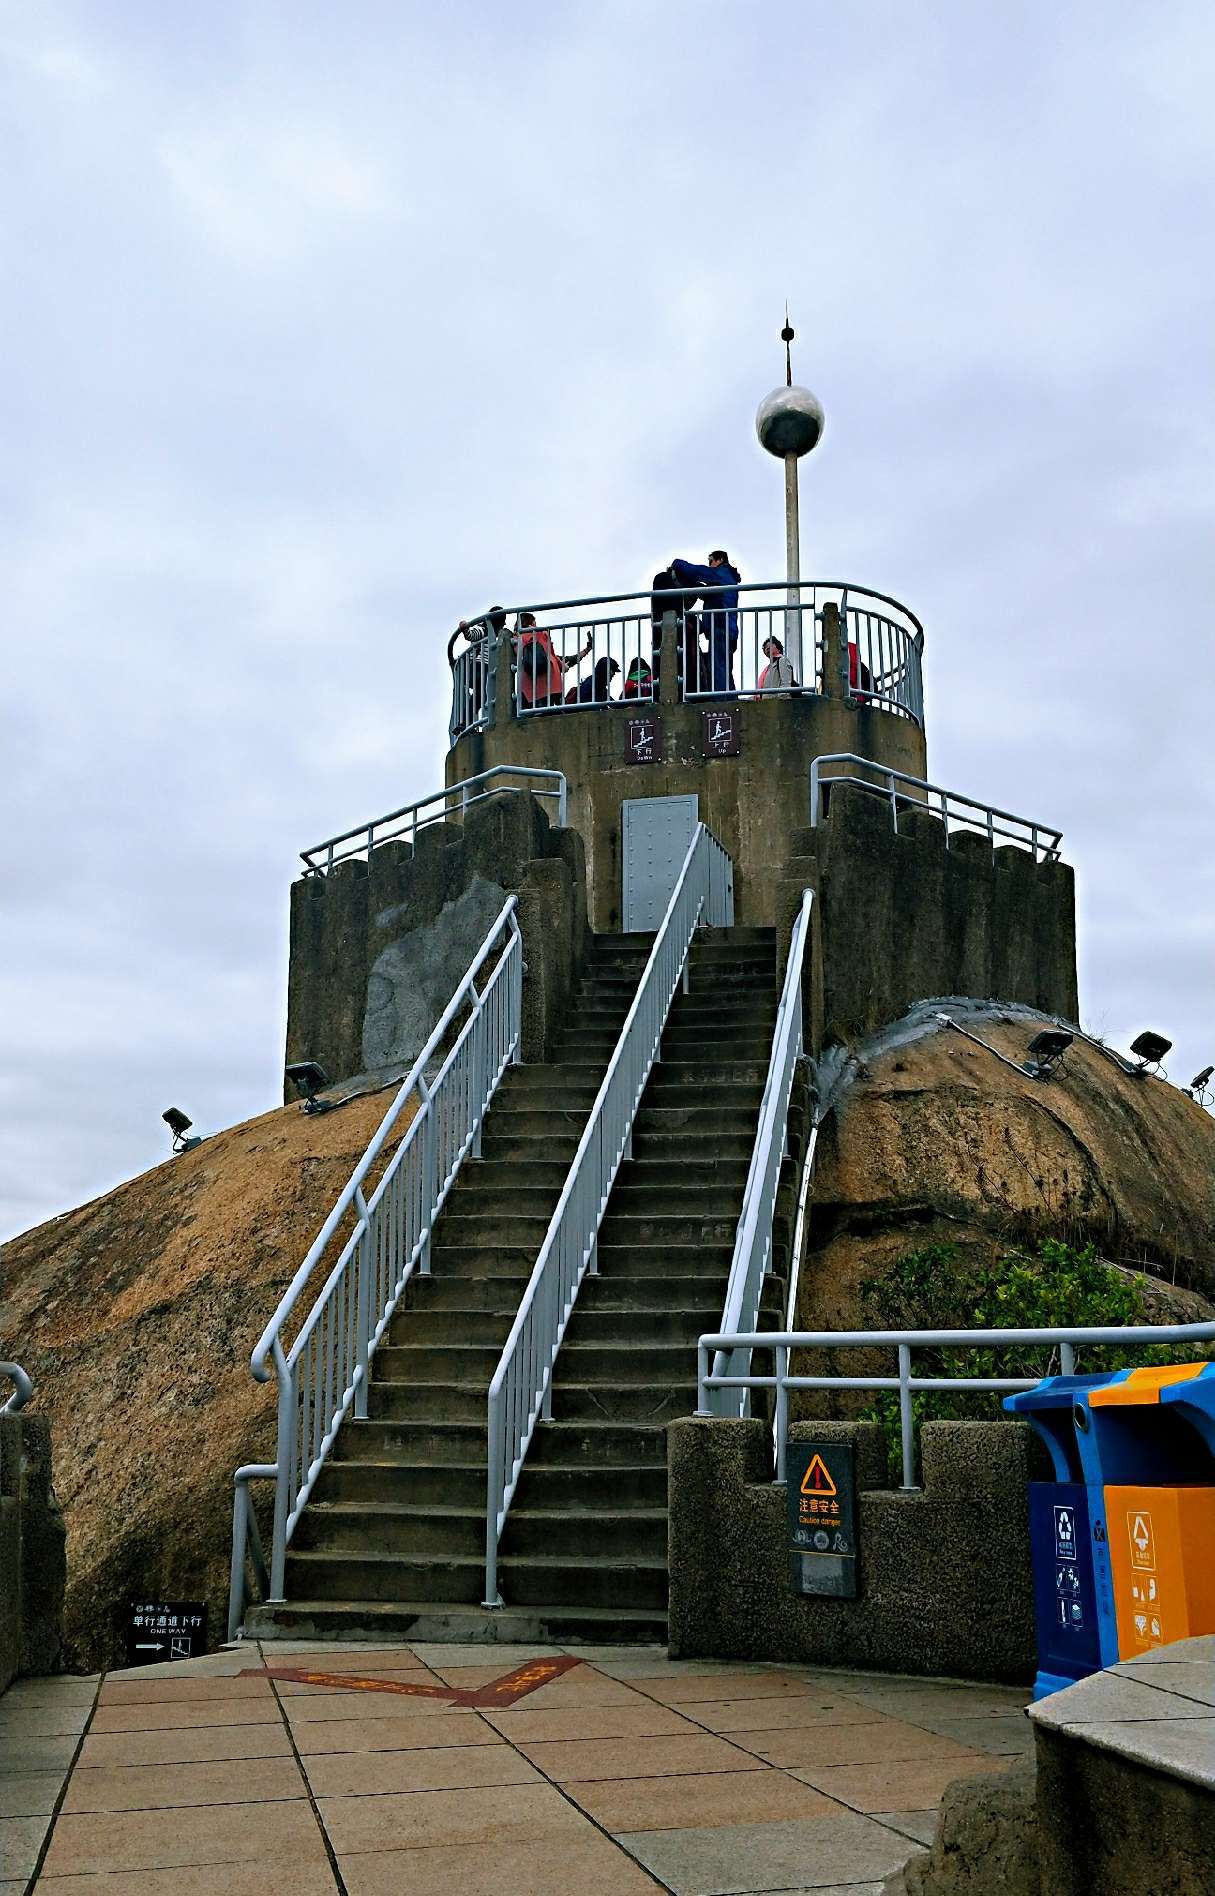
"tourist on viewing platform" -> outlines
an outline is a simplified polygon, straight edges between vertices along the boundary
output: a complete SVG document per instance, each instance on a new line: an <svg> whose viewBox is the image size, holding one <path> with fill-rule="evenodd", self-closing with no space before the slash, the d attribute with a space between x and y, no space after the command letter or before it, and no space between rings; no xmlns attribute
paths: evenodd
<svg viewBox="0 0 1215 1896"><path fill-rule="evenodd" d="M653 668L658 669L661 646L663 615L668 611L674 611L677 617L677 667L681 688L691 692L708 690L707 658L700 644L700 617L693 608L695 603L668 567L654 576L651 596Z"/></svg>
<svg viewBox="0 0 1215 1896"><path fill-rule="evenodd" d="M780 693L787 695L790 688L795 687L797 682L791 661L785 656L782 642L776 636L771 636L763 642L761 649L767 661L758 678L757 687L759 693Z"/></svg>
<svg viewBox="0 0 1215 1896"><path fill-rule="evenodd" d="M591 675L570 689L566 695L566 703L587 703L604 704L610 702L612 680L620 671L619 661L611 657L603 657L596 662Z"/></svg>
<svg viewBox="0 0 1215 1896"><path fill-rule="evenodd" d="M732 693L735 689L733 674L734 653L738 642L738 588L742 578L723 549L710 552L707 565L702 566L680 559L671 561L671 572L680 585L689 588L712 588L702 609L702 629L708 642L710 689L717 694Z"/></svg>
<svg viewBox="0 0 1215 1896"><path fill-rule="evenodd" d="M526 611L519 613L515 630L516 661L521 703L528 708L557 707L564 701L564 671L566 663L576 663L592 651L592 640L589 636L573 660L564 660L555 652L549 632L537 627L534 613Z"/></svg>
<svg viewBox="0 0 1215 1896"><path fill-rule="evenodd" d="M472 622L462 619L458 623L457 632L464 635L470 648L471 660L468 670L469 723L477 722L487 696L490 656L498 638L505 629L506 613L502 607L496 606Z"/></svg>
<svg viewBox="0 0 1215 1896"><path fill-rule="evenodd" d="M630 663L623 686L623 698L628 699L653 699L653 673L649 665L640 657L636 657Z"/></svg>

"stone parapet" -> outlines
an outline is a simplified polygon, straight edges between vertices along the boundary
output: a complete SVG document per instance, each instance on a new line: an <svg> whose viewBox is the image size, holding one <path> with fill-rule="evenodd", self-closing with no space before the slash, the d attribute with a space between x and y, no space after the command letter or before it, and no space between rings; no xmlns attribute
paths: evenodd
<svg viewBox="0 0 1215 1896"><path fill-rule="evenodd" d="M66 1573L64 1520L52 1484L51 1428L46 1416L19 1412L0 1416L0 1693L18 1675L51 1673L62 1667L63 1606Z"/></svg>

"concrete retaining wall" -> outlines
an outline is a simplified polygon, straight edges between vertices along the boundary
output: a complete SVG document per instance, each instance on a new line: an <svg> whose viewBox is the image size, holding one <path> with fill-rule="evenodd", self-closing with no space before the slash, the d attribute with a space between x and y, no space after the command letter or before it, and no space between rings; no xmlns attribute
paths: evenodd
<svg viewBox="0 0 1215 1896"><path fill-rule="evenodd" d="M1078 1013L1073 869L1061 862L1036 864L1029 852L1010 844L995 849L979 834L957 833L946 847L943 823L926 812L901 812L899 831L894 832L889 805L861 789L847 786L831 791L828 818L818 830L801 830L789 839L803 866L817 865L824 1030L828 1039L852 1040L901 1015L916 1000L950 994L1021 1002L1074 1021Z"/></svg>
<svg viewBox="0 0 1215 1896"><path fill-rule="evenodd" d="M388 842L373 851L369 861L349 860L325 876L303 877L292 886L286 1060L318 1059L332 1080L409 1065L422 1046L509 893L517 893L527 969L524 984L524 1058L543 1059L568 1003L587 940L585 851L575 831L551 828L545 809L527 793L500 796L471 810L463 823L438 823L419 832L416 851L406 842Z"/></svg>
<svg viewBox="0 0 1215 1896"><path fill-rule="evenodd" d="M61 1667L64 1587L66 1574L64 1521L53 1490L50 1424L45 1417L23 1413L0 1415L0 1693L17 1675L51 1673Z"/></svg>
<svg viewBox="0 0 1215 1896"><path fill-rule="evenodd" d="M763 1421L689 1419L669 1428L670 1584L669 1640L672 1657L704 1656L859 1667L919 1674L1024 1681L1034 1676L1035 1654L1027 1499L1031 1437L1027 1427L1010 1423L927 1422L921 1430L925 1491L910 1496L888 1490L882 1433L874 1423L820 1422L793 1424L792 1439L854 1443L859 1495L860 1596L855 1602L794 1596L788 1577L785 1488L771 1483L771 1435Z"/></svg>

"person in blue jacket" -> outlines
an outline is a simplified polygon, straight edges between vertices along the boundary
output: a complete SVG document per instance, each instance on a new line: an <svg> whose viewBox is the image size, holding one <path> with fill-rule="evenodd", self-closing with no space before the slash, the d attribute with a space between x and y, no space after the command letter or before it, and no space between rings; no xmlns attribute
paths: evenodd
<svg viewBox="0 0 1215 1896"><path fill-rule="evenodd" d="M738 588L742 577L723 549L710 552L706 566L679 559L672 560L671 571L679 585L688 587L726 589L707 593L701 616L701 631L707 635L712 692L721 694L735 692L733 673L734 654L738 641Z"/></svg>

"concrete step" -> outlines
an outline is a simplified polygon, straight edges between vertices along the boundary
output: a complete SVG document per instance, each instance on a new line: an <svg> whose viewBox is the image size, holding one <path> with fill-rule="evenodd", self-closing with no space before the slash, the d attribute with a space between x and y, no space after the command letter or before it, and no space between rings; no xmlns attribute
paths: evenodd
<svg viewBox="0 0 1215 1896"><path fill-rule="evenodd" d="M701 1220L721 1217L737 1219L741 1208L746 1168L741 1179L722 1182L686 1180L677 1168L667 1171L661 1185L617 1181L609 1201L608 1217L650 1217L657 1215Z"/></svg>
<svg viewBox="0 0 1215 1896"><path fill-rule="evenodd" d="M571 1104L568 1099L537 1096L534 1104L528 1102L500 1111L496 1103L487 1118L482 1150L488 1151L493 1141L496 1156L501 1156L500 1145L513 1149L522 1141L539 1137L551 1142L555 1154L567 1145L572 1156L594 1100L593 1091L584 1102Z"/></svg>
<svg viewBox="0 0 1215 1896"><path fill-rule="evenodd" d="M619 1422L666 1423L695 1413L697 1396L695 1350L689 1350L686 1357L691 1366L686 1381L673 1386L669 1383L613 1382L572 1384L562 1380L561 1366L565 1352L560 1353L553 1388L553 1416L559 1422Z"/></svg>
<svg viewBox="0 0 1215 1896"><path fill-rule="evenodd" d="M500 1243L491 1241L487 1227L479 1221L461 1221L475 1224L475 1233L456 1236L450 1233L440 1219L432 1249L432 1274L437 1281L473 1278L529 1279L540 1246L537 1241L518 1242L518 1234L506 1233ZM539 1219L542 1235L548 1222Z"/></svg>
<svg viewBox="0 0 1215 1896"><path fill-rule="evenodd" d="M391 1326L412 1322L415 1315L425 1312L455 1311L484 1312L496 1315L509 1314L512 1321L530 1274L531 1264L512 1272L477 1278L456 1273L445 1274L449 1253L443 1253L440 1274L413 1277ZM397 1341L391 1330L389 1341Z"/></svg>
<svg viewBox="0 0 1215 1896"><path fill-rule="evenodd" d="M688 1132L709 1141L717 1131L732 1136L747 1134L754 1140L762 1091L761 1084L730 1087L715 1085L710 1096L704 1087L685 1083L663 1084L651 1079L635 1122L635 1134ZM705 1097L711 1097L714 1103L707 1106Z"/></svg>
<svg viewBox="0 0 1215 1896"><path fill-rule="evenodd" d="M518 1298L507 1308L491 1310L456 1308L413 1308L395 1318L387 1337L373 1359L377 1367L390 1352L395 1355L406 1354L415 1347L456 1344L501 1349L512 1325L518 1306Z"/></svg>
<svg viewBox="0 0 1215 1896"><path fill-rule="evenodd" d="M721 1321L723 1300L703 1300L694 1306L675 1308L646 1306L605 1307L588 1299L589 1279L578 1298L566 1335L566 1347L578 1344L632 1344L643 1339L653 1345L694 1343L701 1334L718 1329Z"/></svg>
<svg viewBox="0 0 1215 1896"><path fill-rule="evenodd" d="M409 1641L485 1645L488 1664L496 1645L664 1645L668 1625L665 1610L564 1606L548 1603L530 1608L506 1607L487 1609L479 1605L427 1601L361 1602L298 1599L287 1604L251 1606L245 1613L245 1633L250 1640L396 1643Z"/></svg>
<svg viewBox="0 0 1215 1896"><path fill-rule="evenodd" d="M447 1500L415 1505L381 1499L356 1502L310 1502L300 1519L292 1544L294 1551L361 1557L367 1554L396 1555L416 1560L431 1555L447 1559L474 1559L484 1550L486 1499L483 1480L479 1506L460 1507Z"/></svg>
<svg viewBox="0 0 1215 1896"><path fill-rule="evenodd" d="M516 1555L506 1556L499 1563L499 1583L503 1598L513 1606L525 1607L553 1601L582 1606L611 1606L628 1609L642 1608L656 1611L665 1609L668 1595L666 1548L659 1557L604 1556L567 1558Z"/></svg>
<svg viewBox="0 0 1215 1896"><path fill-rule="evenodd" d="M708 1211L698 1214L694 1212L635 1212L614 1210L614 1194L600 1228L600 1243L609 1247L652 1245L677 1246L712 1244L734 1245L738 1213Z"/></svg>
<svg viewBox="0 0 1215 1896"><path fill-rule="evenodd" d="M520 1492L525 1481L529 1507L544 1510L595 1510L607 1499L612 1506L621 1501L630 1508L662 1510L664 1517L667 1505L667 1472L664 1458L637 1465L618 1461L605 1468L599 1465L543 1466L529 1454L521 1479Z"/></svg>
<svg viewBox="0 0 1215 1896"><path fill-rule="evenodd" d="M550 1217L569 1169L558 1162L553 1167L553 1176L537 1183L511 1167L511 1182L486 1180L473 1176L460 1178L441 1215L463 1219L488 1218L496 1222L502 1218Z"/></svg>
<svg viewBox="0 0 1215 1896"><path fill-rule="evenodd" d="M500 1559L506 1564L520 1557L548 1560L595 1559L617 1555L626 1547L640 1559L666 1566L668 1521L665 1504L657 1508L619 1507L613 1497L587 1495L582 1496L583 1507L577 1512L540 1508L532 1504L512 1507L505 1526L500 1549ZM484 1540L484 1517L479 1522Z"/></svg>
<svg viewBox="0 0 1215 1896"><path fill-rule="evenodd" d="M727 1165L737 1162L742 1166L744 1182L754 1145L754 1133L716 1133L708 1140L693 1132L650 1132L642 1130L644 1122L640 1115L632 1133L634 1161L640 1164L652 1164L679 1169L686 1163L709 1163Z"/></svg>
<svg viewBox="0 0 1215 1896"><path fill-rule="evenodd" d="M328 1466L335 1467L345 1463L395 1463L408 1468L424 1465L467 1467L486 1462L486 1416L484 1398L477 1417L462 1421L442 1421L433 1417L348 1419L342 1425Z"/></svg>
<svg viewBox="0 0 1215 1896"><path fill-rule="evenodd" d="M666 1419L653 1422L635 1419L599 1420L592 1417L538 1423L524 1467L527 1478L543 1470L569 1470L580 1474L620 1468L651 1467L667 1470Z"/></svg>
<svg viewBox="0 0 1215 1896"><path fill-rule="evenodd" d="M594 1384L664 1386L693 1381L696 1373L695 1340L699 1332L693 1332L690 1346L684 1338L673 1338L662 1341L632 1339L624 1341L598 1340L573 1341L568 1334L557 1359L554 1387L580 1387Z"/></svg>
<svg viewBox="0 0 1215 1896"><path fill-rule="evenodd" d="M373 1357L373 1386L377 1382L389 1385L408 1383L422 1386L456 1384L479 1390L484 1395L501 1354L501 1345L488 1344L419 1342L397 1347L382 1344Z"/></svg>
<svg viewBox="0 0 1215 1896"><path fill-rule="evenodd" d="M314 1502L410 1506L416 1508L443 1505L469 1510L480 1509L483 1520L487 1491L487 1473L483 1438L480 1464L430 1462L411 1464L391 1460L327 1461L300 1524L301 1531ZM559 1503L560 1490L553 1490L555 1505Z"/></svg>
<svg viewBox="0 0 1215 1896"><path fill-rule="evenodd" d="M484 1380L479 1385L460 1382L390 1382L373 1378L368 1391L369 1417L375 1420L458 1423L478 1423L485 1431L488 1381L500 1353L493 1353L493 1358Z"/></svg>
<svg viewBox="0 0 1215 1896"><path fill-rule="evenodd" d="M472 1605L484 1597L484 1556L429 1558L391 1553L339 1553L290 1549L287 1558L287 1597L319 1601L382 1602L424 1601ZM513 1605L561 1604L663 1610L667 1597L666 1559L598 1558L588 1559L515 1555L499 1565L502 1596Z"/></svg>
<svg viewBox="0 0 1215 1896"><path fill-rule="evenodd" d="M671 1302L671 1278L702 1280L703 1286L725 1287L732 1258L735 1226L731 1225L728 1237L713 1243L671 1243L657 1240L646 1245L628 1237L614 1240L602 1227L597 1252L598 1276L585 1278L582 1295L590 1295L593 1286L618 1287L622 1295L635 1294L648 1300L649 1293L643 1285L667 1283L666 1302ZM681 1280L679 1295L684 1297L688 1291Z"/></svg>
<svg viewBox="0 0 1215 1896"><path fill-rule="evenodd" d="M496 1211L488 1209L468 1216L456 1208L453 1200L444 1210L436 1227L434 1245L441 1243L445 1249L486 1247L487 1241L492 1235L494 1249L530 1252L534 1263L552 1213L541 1210L523 1215L513 1215L509 1209Z"/></svg>

